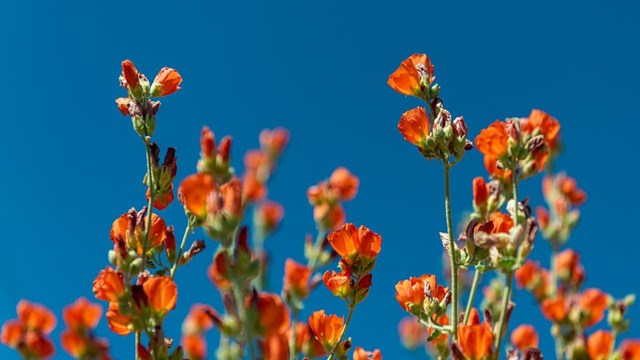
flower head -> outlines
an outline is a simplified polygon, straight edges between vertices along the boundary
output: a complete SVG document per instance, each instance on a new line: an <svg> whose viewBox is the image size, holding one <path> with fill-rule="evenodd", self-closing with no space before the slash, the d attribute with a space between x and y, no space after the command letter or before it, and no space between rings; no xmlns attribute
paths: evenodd
<svg viewBox="0 0 640 360"><path fill-rule="evenodd" d="M154 80L150 91L152 96L160 96L160 97L168 95L180 90L179 86L183 80L180 75L175 69L164 67L159 71Z"/></svg>
<svg viewBox="0 0 640 360"><path fill-rule="evenodd" d="M309 318L309 325L316 338L324 347L326 351L331 351L339 340L344 323L344 318L336 315L326 315L323 309L319 311L315 311Z"/></svg>
<svg viewBox="0 0 640 360"><path fill-rule="evenodd" d="M309 280L311 276L311 269L304 265L296 262L290 258L285 261L285 273L283 283L283 293L293 295L300 299L304 299L308 294L310 289L309 284Z"/></svg>
<svg viewBox="0 0 640 360"><path fill-rule="evenodd" d="M528 324L526 325L521 325L514 329L511 335L511 342L518 350L522 351L529 347L538 348L539 341L539 337L537 332L533 326Z"/></svg>
<svg viewBox="0 0 640 360"><path fill-rule="evenodd" d="M393 89L401 94L421 97L425 89L426 85L433 83L435 81L434 72L434 67L426 54L413 54L401 63L398 69L390 75L387 84Z"/></svg>
<svg viewBox="0 0 640 360"><path fill-rule="evenodd" d="M328 241L336 252L341 256L352 260L359 258L368 261L374 260L380 252L382 239L381 236L373 232L364 226L360 226L357 230L353 224L348 223L343 225L340 229L335 231L328 235Z"/></svg>
<svg viewBox="0 0 640 360"><path fill-rule="evenodd" d="M146 280L142 286L151 308L162 316L169 311L174 309L177 301L177 288L170 276L164 275L166 276L154 276Z"/></svg>

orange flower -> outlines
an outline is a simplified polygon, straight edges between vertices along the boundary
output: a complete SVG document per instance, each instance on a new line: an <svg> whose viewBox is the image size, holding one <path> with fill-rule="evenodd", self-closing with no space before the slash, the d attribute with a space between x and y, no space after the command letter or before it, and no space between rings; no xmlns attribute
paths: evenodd
<svg viewBox="0 0 640 360"><path fill-rule="evenodd" d="M326 355L323 345L315 338L310 327L308 323L302 322L298 322L295 327L296 335L296 348L297 352L312 358L321 356ZM291 337L291 329L288 330L289 337Z"/></svg>
<svg viewBox="0 0 640 360"><path fill-rule="evenodd" d="M577 187L577 181L573 178L563 173L561 173L553 177L548 176L543 179L543 193L546 199L552 199L555 194L554 191L558 191L571 205L576 206L582 205L586 200L586 193Z"/></svg>
<svg viewBox="0 0 640 360"><path fill-rule="evenodd" d="M402 319L399 324L398 329L401 341L404 347L410 350L416 349L427 341L427 332L424 326L414 317L410 316Z"/></svg>
<svg viewBox="0 0 640 360"><path fill-rule="evenodd" d="M243 197L244 201L249 202L255 202L261 200L265 198L267 194L267 189L265 185L257 179L255 172L251 171L244 174L243 179Z"/></svg>
<svg viewBox="0 0 640 360"><path fill-rule="evenodd" d="M324 229L333 229L343 224L344 224L346 218L345 215L344 209L340 203L333 205L328 204L330 203L322 203L314 207L314 213L313 211L314 220Z"/></svg>
<svg viewBox="0 0 640 360"><path fill-rule="evenodd" d="M620 352L622 360L640 360L640 340L626 340L622 342L620 348Z"/></svg>
<svg viewBox="0 0 640 360"><path fill-rule="evenodd" d="M387 83L394 90L402 94L421 97L424 90L425 82L432 83L435 79L433 75L434 73L434 67L426 54L413 54L401 63L398 69L396 70L390 75Z"/></svg>
<svg viewBox="0 0 640 360"><path fill-rule="evenodd" d="M341 256L348 258L352 260L357 257L367 260L373 260L380 253L382 240L381 236L373 232L364 226L360 226L357 230L352 223L342 225L341 229L332 232L328 237L328 241L336 252Z"/></svg>
<svg viewBox="0 0 640 360"><path fill-rule="evenodd" d="M433 296L439 301L443 300L448 290L441 285L437 285L435 275L424 274L418 278L412 277L408 280L402 280L395 285L396 292L395 297L404 310L410 312L410 306L417 306L420 310L426 297L425 293L428 286Z"/></svg>
<svg viewBox="0 0 640 360"><path fill-rule="evenodd" d="M540 206L539 205L536 209L536 217L539 225L541 229L546 229L549 224L550 220L550 216L548 211L544 208Z"/></svg>
<svg viewBox="0 0 640 360"><path fill-rule="evenodd" d="M138 223L134 209L122 215L113 222L110 233L110 237L115 244L120 239L124 240L129 248L137 250L138 254L142 254L145 235L145 230L142 229L147 227L148 215ZM152 213L151 220L151 228L149 234L149 242L148 249L152 249L162 244L165 239L167 229L165 221L160 217Z"/></svg>
<svg viewBox="0 0 640 360"><path fill-rule="evenodd" d="M511 335L511 342L518 350L522 351L527 348L538 348L539 340L538 334L533 326L526 324L528 325L521 325L514 329Z"/></svg>
<svg viewBox="0 0 640 360"><path fill-rule="evenodd" d="M48 334L56 327L56 319L53 313L49 309L42 305L24 300L21 300L17 306L18 319L24 328L28 331L30 330L43 333Z"/></svg>
<svg viewBox="0 0 640 360"><path fill-rule="evenodd" d="M0 342L12 348L17 348L22 340L24 332L24 328L22 324L19 320L8 320L3 324L0 337Z"/></svg>
<svg viewBox="0 0 640 360"><path fill-rule="evenodd" d="M598 330L590 336L587 341L587 348L589 356L591 360L603 360L608 359L612 349L613 345L614 339L611 333L607 331L602 330Z"/></svg>
<svg viewBox="0 0 640 360"><path fill-rule="evenodd" d="M208 270L208 274L210 279L215 286L220 290L225 290L231 288L231 283L227 276L227 268L225 256L225 252L218 252L215 256L213 261Z"/></svg>
<svg viewBox="0 0 640 360"><path fill-rule="evenodd" d="M343 167L338 167L331 175L329 181L329 185L331 189L337 193L337 198L343 201L348 201L353 199L356 195L358 190L359 184L359 178L354 175L347 169Z"/></svg>
<svg viewBox="0 0 640 360"><path fill-rule="evenodd" d="M120 97L115 100L117 104L119 110L122 114L124 116L129 114L128 105L129 107L130 98L128 98Z"/></svg>
<svg viewBox="0 0 640 360"><path fill-rule="evenodd" d="M555 268L558 275L561 279L570 280L575 276L581 274L580 257L578 253L571 249L566 249L556 255L555 260Z"/></svg>
<svg viewBox="0 0 640 360"><path fill-rule="evenodd" d="M214 326L214 321L218 323L222 320L218 319L218 315L215 310L208 305L199 304L192 305L188 314L183 323L182 328L183 333L190 334L201 333L209 330Z"/></svg>
<svg viewBox="0 0 640 360"><path fill-rule="evenodd" d="M193 334L187 334L182 336L181 343L184 350L186 356L190 359L198 360L206 358L207 352L207 345L206 340L203 335Z"/></svg>
<svg viewBox="0 0 640 360"><path fill-rule="evenodd" d="M544 316L549 320L553 322L560 322L564 320L568 315L569 309L564 296L560 295L555 298L551 299L546 299L542 301L541 306L541 311Z"/></svg>
<svg viewBox="0 0 640 360"><path fill-rule="evenodd" d="M152 96L165 96L173 93L179 90L182 79L179 73L175 69L164 67L159 71L154 80L150 91Z"/></svg>
<svg viewBox="0 0 640 360"><path fill-rule="evenodd" d="M26 358L42 359L48 358L54 354L55 350L52 341L46 336L55 328L56 320L52 312L47 308L41 305L24 300L20 300L17 307L18 319L5 322L2 327L0 338L0 342L19 351L22 356Z"/></svg>
<svg viewBox="0 0 640 360"><path fill-rule="evenodd" d="M91 347L91 343L82 335L70 329L64 331L61 335L61 345L65 351L75 358L81 358L87 351Z"/></svg>
<svg viewBox="0 0 640 360"><path fill-rule="evenodd" d="M398 124L398 128L405 140L415 145L425 141L425 139L430 135L430 126L429 121L424 107L417 107L402 114L401 118Z"/></svg>
<svg viewBox="0 0 640 360"><path fill-rule="evenodd" d="M499 233L508 234L513 226L514 225L513 220L508 214L500 213L496 212L496 213L491 214L489 221L483 225L480 229L485 232L491 234L495 234Z"/></svg>
<svg viewBox="0 0 640 360"><path fill-rule="evenodd" d="M259 326L259 333L267 336L271 335L282 334L289 328L290 323L290 319L287 307L278 295L269 293L261 293L254 299L246 298L247 306L251 303L255 304Z"/></svg>
<svg viewBox="0 0 640 360"><path fill-rule="evenodd" d="M533 133L537 131L544 136L546 142L550 150L554 150L557 148L560 131L560 125L557 120L541 110L533 109L528 118L523 121L521 126L523 132Z"/></svg>
<svg viewBox="0 0 640 360"><path fill-rule="evenodd" d="M38 332L27 332L24 339L25 344L28 353L32 354L37 359L45 359L50 357L54 355L55 351L54 345L49 338L44 336Z"/></svg>
<svg viewBox="0 0 640 360"><path fill-rule="evenodd" d="M96 278L93 282L93 293L97 299L113 302L117 302L124 293L125 291L124 282L121 274L120 274L110 267L107 267L103 270L101 270Z"/></svg>
<svg viewBox="0 0 640 360"><path fill-rule="evenodd" d="M334 271L326 271L323 276L323 281L326 286L334 295L345 299L350 295L352 290L351 277L350 269L346 266L345 269L338 273Z"/></svg>
<svg viewBox="0 0 640 360"><path fill-rule="evenodd" d="M470 359L483 359L487 357L491 354L493 339L491 328L486 322L481 324L459 325L457 330L458 342L463 353Z"/></svg>
<svg viewBox="0 0 640 360"><path fill-rule="evenodd" d="M336 315L326 315L323 309L319 311L315 311L309 318L309 325L317 340L322 343L323 347L330 352L339 340L344 323L344 318Z"/></svg>
<svg viewBox="0 0 640 360"><path fill-rule="evenodd" d="M167 312L174 309L177 301L177 288L170 276L164 275L166 276L154 276L145 281L142 286L151 307L162 316Z"/></svg>
<svg viewBox="0 0 640 360"><path fill-rule="evenodd" d="M186 177L181 183L178 189L178 197L180 201L187 209L190 212L200 219L206 218L207 212L207 200L209 196L216 188L216 184L214 179L211 175L203 173L198 173Z"/></svg>
<svg viewBox="0 0 640 360"><path fill-rule="evenodd" d="M133 62L129 60L125 60L121 63L122 67L122 76L126 82L126 86L128 86L130 91L132 91L138 86L139 82L139 74Z"/></svg>
<svg viewBox="0 0 640 360"><path fill-rule="evenodd" d="M221 186L220 189L223 199L223 208L226 214L236 217L240 217L242 214L242 181L234 177L229 181Z"/></svg>
<svg viewBox="0 0 640 360"><path fill-rule="evenodd" d="M476 146L481 153L487 156L497 159L504 155L506 153L508 144L508 136L505 122L497 120L487 128L483 129L476 138L475 141Z"/></svg>
<svg viewBox="0 0 640 360"><path fill-rule="evenodd" d="M269 231L275 230L279 225L284 215L284 207L278 203L273 201L266 201L256 206L255 216L256 222Z"/></svg>
<svg viewBox="0 0 640 360"><path fill-rule="evenodd" d="M171 183L168 188L161 193L155 194L153 206L158 210L163 210L174 200L173 187L173 183ZM150 189L147 189L146 194L146 198L148 202L150 195Z"/></svg>
<svg viewBox="0 0 640 360"><path fill-rule="evenodd" d="M549 274L547 270L540 268L539 263L529 260L525 264L516 270L515 275L516 283L519 288L525 288L530 290L533 292L537 299L541 299L546 296L549 284Z"/></svg>
<svg viewBox="0 0 640 360"><path fill-rule="evenodd" d="M584 291L581 296L579 302L582 309L586 311L588 315L585 326L590 327L596 324L602 320L604 316L604 313L607 308L609 300L609 296L598 289L591 288Z"/></svg>
<svg viewBox="0 0 640 360"><path fill-rule="evenodd" d="M311 274L311 270L306 266L296 262L288 257L285 263L285 273L283 281L283 293L293 295L297 298L302 299L306 298L309 292L309 281Z"/></svg>
<svg viewBox="0 0 640 360"><path fill-rule="evenodd" d="M497 162L497 158L489 156L485 156L483 161L486 169L492 178L496 179L504 183L510 184L512 177L512 173L510 170L504 169L499 168Z"/></svg>
<svg viewBox="0 0 640 360"><path fill-rule="evenodd" d="M91 303L85 297L79 297L73 304L66 306L63 310L63 320L69 328L75 331L86 329L92 329L96 327L100 320L102 313L102 307L98 304Z"/></svg>
<svg viewBox="0 0 640 360"><path fill-rule="evenodd" d="M131 317L125 316L120 313L119 307L117 302L110 302L109 307L106 313L107 318L109 327L113 332L119 335L125 335L129 334L133 330L131 325L132 321Z"/></svg>
<svg viewBox="0 0 640 360"><path fill-rule="evenodd" d="M284 149L287 145L289 141L290 135L288 130L284 128L276 128L272 130L266 129L262 130L259 136L259 140L261 147L270 157L275 158L279 157L282 153Z"/></svg>
<svg viewBox="0 0 640 360"><path fill-rule="evenodd" d="M365 350L361 347L356 347L356 348L353 354L353 360L382 360L382 356L381 352L378 348L372 352L367 351Z"/></svg>
<svg viewBox="0 0 640 360"><path fill-rule="evenodd" d="M271 335L265 338L264 343L264 360L289 360L289 345L288 340L286 336L281 334L274 334L276 335Z"/></svg>

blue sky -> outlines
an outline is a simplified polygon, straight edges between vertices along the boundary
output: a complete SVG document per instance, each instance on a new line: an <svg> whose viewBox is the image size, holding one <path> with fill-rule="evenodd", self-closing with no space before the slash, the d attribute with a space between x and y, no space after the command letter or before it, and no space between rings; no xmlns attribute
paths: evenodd
<svg viewBox="0 0 640 360"><path fill-rule="evenodd" d="M17 300L25 298L46 304L56 311L60 324L52 336L59 337L62 307L81 295L91 298L91 280L107 264L106 253L111 245L108 234L112 221L131 207L143 207L144 151L128 120L118 113L113 99L124 94L118 83L120 61L128 57L151 78L163 65L177 68L184 78L183 90L162 101L156 139L162 147L176 146L179 160L178 180L195 171L200 127L208 124L218 135L233 134L235 163L240 168L243 151L256 147L261 128L279 126L289 127L293 139L271 187L270 197L285 204L287 214L281 231L267 245L273 255L272 285L279 291L286 256L302 260L304 235L315 229L305 194L307 187L325 178L340 164L350 169L361 178L360 194L346 208L349 221L369 227L384 237L370 297L357 310L349 333L357 346L382 349L386 359L410 358L397 339L395 326L404 313L394 300L393 284L409 276L440 272L442 258L437 232L445 230L441 165L424 161L395 129L399 115L419 103L395 93L386 85L387 76L412 52L427 52L434 62L444 101L454 116L464 115L472 135L497 118L527 115L533 107L545 110L560 120L566 149L557 166L569 172L589 194L582 221L569 244L581 252L587 271L587 286L598 286L618 297L640 289L636 280L638 243L635 206L639 201L635 134L640 130L635 103L640 93L638 26L639 7L635 4L536 2L431 3L422 1L314 2L232 2L190 1L177 4L166 2L7 1L0 5L1 66L4 70L0 98L2 112L0 199L4 275L0 281L0 321L14 317ZM166 321L169 336L177 337L180 324L192 302L218 303L218 296L204 274L214 247L178 273L179 305ZM480 153L472 152L452 171L453 211L458 215L471 208L471 178L484 174ZM533 322L542 334L543 351L553 356L548 323L542 320L529 295L517 291L515 322ZM309 302L305 314L322 306L333 312L345 312L342 303L320 287ZM98 333L109 336L117 359L130 359L133 339L111 335L103 322ZM533 204L541 203L539 177L521 186L521 196L529 196ZM176 203L164 215L181 233L185 221ZM531 256L547 263L549 245L540 240ZM8 348L0 346L0 359L17 358ZM628 336L640 337L640 327L634 323ZM631 318L640 318L640 307L630 309ZM56 358L67 358L60 348Z"/></svg>

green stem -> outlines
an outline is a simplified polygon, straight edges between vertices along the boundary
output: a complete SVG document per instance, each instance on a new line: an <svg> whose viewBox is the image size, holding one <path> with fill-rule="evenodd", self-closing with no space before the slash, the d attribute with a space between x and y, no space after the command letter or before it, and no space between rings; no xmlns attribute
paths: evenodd
<svg viewBox="0 0 640 360"><path fill-rule="evenodd" d="M139 358L139 353L138 348L141 342L141 333L138 331L136 331L135 334L135 360L138 360Z"/></svg>
<svg viewBox="0 0 640 360"><path fill-rule="evenodd" d="M191 217L188 218L188 223L183 235L179 250L174 261L174 263L170 271L170 274L172 280L174 277L184 251L184 249L188 235L191 231L192 227L192 224Z"/></svg>
<svg viewBox="0 0 640 360"><path fill-rule="evenodd" d="M323 242L326 235L326 231L322 230L319 229L314 243L313 248L308 264L308 267L313 273L316 269L316 267L319 259L320 251L322 243Z"/></svg>
<svg viewBox="0 0 640 360"><path fill-rule="evenodd" d="M148 180L149 194L149 198L147 208L147 221L143 243L142 250L142 258L143 268L142 270L146 269L146 255L149 239L150 231L152 223L153 205L154 200L155 196L152 167L151 151L150 146L150 138L148 137L144 139L146 154L147 168Z"/></svg>
<svg viewBox="0 0 640 360"><path fill-rule="evenodd" d="M233 257L231 248L226 247L225 250L227 254L227 258L225 262L226 271L230 278L232 285L231 289L242 324L245 331L245 340L248 345L250 360L254 360L253 338L252 337L251 330L248 323L248 316L243 297L241 285L233 269L230 264L230 259Z"/></svg>
<svg viewBox="0 0 640 360"><path fill-rule="evenodd" d="M469 298L466 306L465 311L463 322L463 324L466 324L472 307L479 282L480 278L482 272L476 267L474 271L474 276L469 294Z"/></svg>
<svg viewBox="0 0 640 360"><path fill-rule="evenodd" d="M437 324L432 321L425 320L420 318L419 322L427 327L441 332L442 333L451 333L453 332L451 328L449 327Z"/></svg>
<svg viewBox="0 0 640 360"><path fill-rule="evenodd" d="M297 350L296 345L297 341L296 326L298 319L298 314L299 316L297 309L292 309L291 333L290 344L289 343L290 350L290 360L295 360L297 357Z"/></svg>
<svg viewBox="0 0 640 360"><path fill-rule="evenodd" d="M498 325L498 331L497 331L495 344L496 348L496 359L499 359L499 357L503 335L503 333L506 329L505 325L507 309L509 304L513 279L513 272L507 274L506 284L507 284L502 300L500 317Z"/></svg>
<svg viewBox="0 0 640 360"><path fill-rule="evenodd" d="M331 360L341 342L351 321L355 308L355 304L356 303L352 302L352 305L349 306L349 313L346 321L343 327L339 337L338 340L334 346L327 359L327 360Z"/></svg>
<svg viewBox="0 0 640 360"><path fill-rule="evenodd" d="M550 260L550 294L551 298L555 298L557 291L557 275L555 263L555 259L557 254L557 249L553 245Z"/></svg>
<svg viewBox="0 0 640 360"><path fill-rule="evenodd" d="M444 170L445 178L444 176L445 188L445 207L449 246L447 248L450 260L451 282L451 292L452 296L451 307L451 315L450 317L452 329L457 329L458 321L458 267L455 255L455 248L456 248L453 231L451 215L450 192L450 168L449 159L444 159ZM457 341L457 331L452 331L452 335L453 341Z"/></svg>
<svg viewBox="0 0 640 360"><path fill-rule="evenodd" d="M498 325L498 331L497 331L495 344L496 348L496 359L499 359L499 355L501 350L501 346L504 330L506 330L505 326L507 309L509 304L513 280L513 271L509 271L506 275L506 287L504 291L502 300L500 318ZM518 195L518 187L517 189L518 181L515 169L512 172L514 211L513 217L514 227L517 227L519 222L518 215L519 206Z"/></svg>

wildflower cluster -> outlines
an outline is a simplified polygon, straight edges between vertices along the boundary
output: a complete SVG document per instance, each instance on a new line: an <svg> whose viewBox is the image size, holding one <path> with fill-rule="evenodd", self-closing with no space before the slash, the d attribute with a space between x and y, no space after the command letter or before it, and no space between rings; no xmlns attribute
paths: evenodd
<svg viewBox="0 0 640 360"><path fill-rule="evenodd" d="M473 142L482 155L490 178L476 177L473 181L473 211L465 222L462 234L454 236L451 221L449 181L451 167L462 159L465 150L471 150L471 142L466 140L467 128L462 117L453 121L438 96L441 87L435 81L435 69L426 54L414 54L403 62L389 78L388 84L397 92L423 99L427 104L426 110L420 107L407 111L402 116L398 128L405 140L417 147L426 159L442 159L445 166L445 209L447 229L440 237L449 257L448 272L451 277L448 286L437 284L435 275L428 274L399 281L396 286L396 297L401 307L411 315L400 322L399 330L403 344L409 349L416 349L427 343L427 352L438 358L471 359L498 359L515 305L511 300L513 277L519 286L530 290L540 305L543 315L553 322L552 333L557 340L558 358L583 359L604 359L615 355L627 360L639 355L636 342L628 341L614 354L615 337L629 327L624 312L633 300L631 296L617 302L598 289L581 289L585 275L577 253L570 250L557 253L568 239L579 218L578 206L585 202L586 196L573 179L563 174L546 176L542 184L549 210L539 206L534 217L528 199L519 201L518 186L521 181L532 177L545 170L552 171L553 162L560 152L560 123L541 110L533 110L528 117L496 121L480 132ZM507 355L509 359L541 359L537 331L531 325L521 325L513 330ZM550 271L541 268L539 264L528 259L539 229L552 246L554 268ZM482 275L499 273L485 289L482 304L484 321L480 322L479 312L473 306ZM470 279L466 272L474 269L464 313L459 311L461 284L459 277ZM585 338L585 331L603 319L607 310L612 332L597 332Z"/></svg>
<svg viewBox="0 0 640 360"><path fill-rule="evenodd" d="M286 258L282 288L274 289L267 280L270 267L269 241L284 219L284 207L269 198L269 186L291 137L284 128L266 129L259 134L259 148L245 152L243 173L237 174L233 165L231 136L218 139L207 125L200 132L200 157L193 172L180 181L176 193L186 219L183 235L177 243L175 229L157 213L174 204L177 163L176 149L168 146L161 161L161 147L153 141L160 105L157 99L179 91L182 79L176 69L162 68L151 83L128 59L121 63L120 83L128 95L115 100L120 113L131 118L133 128L145 149L146 167L138 200L147 204L124 212L113 221L106 245L109 263L97 272L92 288L95 298L105 302L107 323L112 332L120 336L134 335L134 360L239 359L295 360L324 357L328 360L383 360L380 349L371 351L352 345L362 338L347 335L356 308L370 295L375 267L382 248L382 236L363 225L348 223L343 204L356 198L361 180L344 167L338 167L328 178L307 189L317 236L308 235L299 243L304 249L304 259ZM510 359L541 359L538 330L525 323L509 331L513 309L513 283L532 294L543 316L550 321L558 359L640 359L640 340L617 340L630 326L626 314L635 297L631 294L619 300L597 288L584 288L586 271L577 252L565 247L580 218L580 208L587 196L566 173L553 174L554 161L560 153L560 122L543 111L533 110L527 118L511 118L490 124L471 142L463 117L453 119L440 96L440 86L435 81L435 68L426 54L415 54L404 60L388 79L389 87L402 94L416 97L425 104L402 113L397 129L426 159L442 161L444 168L444 203L446 230L438 234L447 256L446 281L427 268L424 274L399 280L395 286L395 299L408 316L398 326L403 346L413 350L424 347L430 356L460 360L499 359L502 352ZM56 352L49 336L57 323L53 312L41 305L22 300L17 305L17 319L6 321L2 327L0 341L18 352L23 359L50 359ZM63 309L62 348L75 359L111 360L108 342L95 332L104 308L82 297ZM193 304L180 329L166 329L165 320L177 306L179 286L174 281L177 271L209 248L213 245L207 275L221 298L221 305ZM473 147L483 154L488 176L473 179L472 210L455 237L452 219L450 181L451 171ZM306 302L319 287L332 294L346 307L345 314L327 314L323 308L307 313ZM529 200L518 193L520 183L546 170L542 188L547 204L532 211ZM539 231L553 252L548 268L529 258ZM213 328L221 335L217 348L211 351L206 337ZM496 274L483 291L482 303L476 301L483 276ZM188 240L198 229L209 239ZM466 305L461 299L466 290Z"/></svg>

